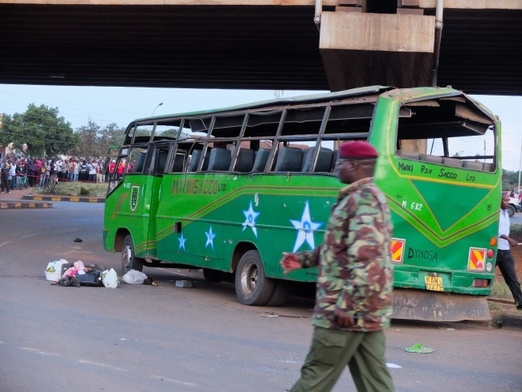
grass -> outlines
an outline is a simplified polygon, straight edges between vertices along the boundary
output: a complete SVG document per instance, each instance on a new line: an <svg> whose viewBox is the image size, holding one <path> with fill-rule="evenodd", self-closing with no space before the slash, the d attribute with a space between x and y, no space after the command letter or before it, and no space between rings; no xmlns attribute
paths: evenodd
<svg viewBox="0 0 522 392"><path fill-rule="evenodd" d="M72 182L60 182L56 187L52 195L65 196L80 196L103 197L106 195L107 187L107 183L103 184ZM46 194L45 189L35 188L32 189L34 193L42 194Z"/></svg>
<svg viewBox="0 0 522 392"><path fill-rule="evenodd" d="M512 296L510 291L507 285L502 281L502 282L498 281L498 279L495 279L490 297L504 299L508 299L506 300L512 299Z"/></svg>

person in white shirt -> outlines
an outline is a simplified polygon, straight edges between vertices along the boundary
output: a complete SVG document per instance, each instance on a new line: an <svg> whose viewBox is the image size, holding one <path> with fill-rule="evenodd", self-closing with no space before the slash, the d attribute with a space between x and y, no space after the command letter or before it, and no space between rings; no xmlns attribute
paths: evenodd
<svg viewBox="0 0 522 392"><path fill-rule="evenodd" d="M16 165L14 161L13 161L10 166L9 171L9 177L8 177L11 182L11 189L15 189L17 185L16 182Z"/></svg>
<svg viewBox="0 0 522 392"><path fill-rule="evenodd" d="M514 299L517 310L522 310L522 293L516 272L514 263L514 259L510 251L510 247L519 245L517 241L509 237L510 231L510 220L508 211L510 199L510 194L507 192L503 192L502 194L499 225L499 237L496 264L499 268L505 281L511 292Z"/></svg>

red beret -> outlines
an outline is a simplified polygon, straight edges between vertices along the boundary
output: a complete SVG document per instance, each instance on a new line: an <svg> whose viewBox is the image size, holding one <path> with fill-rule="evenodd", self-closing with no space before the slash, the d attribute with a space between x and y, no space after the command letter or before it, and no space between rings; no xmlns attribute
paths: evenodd
<svg viewBox="0 0 522 392"><path fill-rule="evenodd" d="M362 141L354 141L342 143L340 147L339 158L348 159L368 159L377 158L378 154L374 147L370 144L366 142Z"/></svg>

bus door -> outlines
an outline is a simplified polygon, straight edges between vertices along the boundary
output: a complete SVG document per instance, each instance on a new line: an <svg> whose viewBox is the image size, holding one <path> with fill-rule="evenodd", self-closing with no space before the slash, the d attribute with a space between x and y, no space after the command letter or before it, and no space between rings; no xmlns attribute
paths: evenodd
<svg viewBox="0 0 522 392"><path fill-rule="evenodd" d="M157 231L156 218L165 169L169 152L169 146L165 145L151 144L148 151L143 169L144 178L143 187L140 192L143 197L143 203L139 208L144 220L144 227L147 231L144 233L146 256L143 257L157 258L157 243L156 245Z"/></svg>

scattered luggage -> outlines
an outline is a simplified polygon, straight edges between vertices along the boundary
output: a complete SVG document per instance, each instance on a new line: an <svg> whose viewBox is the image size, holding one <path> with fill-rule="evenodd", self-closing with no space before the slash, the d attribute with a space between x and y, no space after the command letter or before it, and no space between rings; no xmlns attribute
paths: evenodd
<svg viewBox="0 0 522 392"><path fill-rule="evenodd" d="M96 264L85 265L80 259L71 265L66 259L61 259L49 263L45 271L46 279L53 281L52 285L56 285L66 287L76 287L87 286L113 288L117 288L120 283L116 271L112 268L107 270ZM129 284L141 284L157 286L154 278L136 270L131 269L122 277L122 281Z"/></svg>

